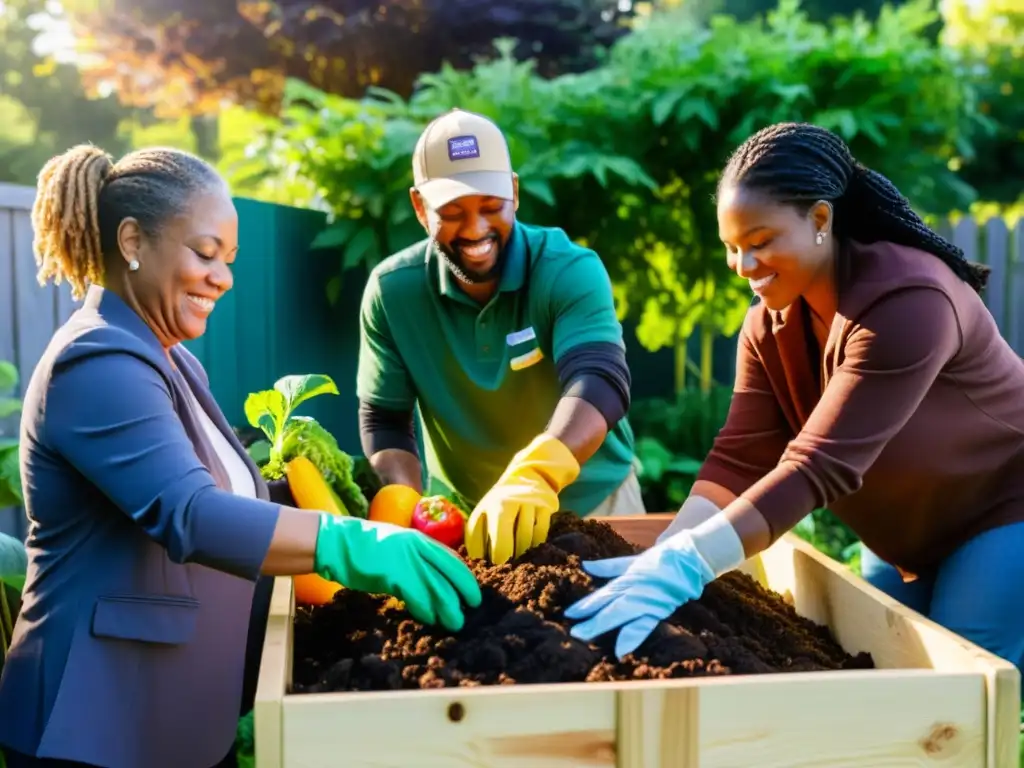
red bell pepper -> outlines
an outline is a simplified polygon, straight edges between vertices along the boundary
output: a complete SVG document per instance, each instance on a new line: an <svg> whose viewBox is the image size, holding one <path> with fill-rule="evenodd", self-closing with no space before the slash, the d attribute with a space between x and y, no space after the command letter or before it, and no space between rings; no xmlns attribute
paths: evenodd
<svg viewBox="0 0 1024 768"><path fill-rule="evenodd" d="M423 498L418 502L413 512L412 523L413 528L456 550L463 542L465 530L466 519L460 508L443 496L438 495Z"/></svg>

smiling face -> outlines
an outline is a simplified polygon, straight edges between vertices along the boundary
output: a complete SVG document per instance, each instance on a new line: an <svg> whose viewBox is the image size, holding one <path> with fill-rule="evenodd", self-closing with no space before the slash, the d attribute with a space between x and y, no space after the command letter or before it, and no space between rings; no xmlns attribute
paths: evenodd
<svg viewBox="0 0 1024 768"><path fill-rule="evenodd" d="M467 195L453 200L435 211L428 208L418 192L412 189L412 201L419 221L433 238L452 267L457 278L466 283L478 284L496 281L501 272L503 250L509 240L515 224L515 212L518 206L518 179L513 176L513 196L512 200L483 195Z"/></svg>
<svg viewBox="0 0 1024 768"><path fill-rule="evenodd" d="M728 265L736 273L749 281L752 291L758 295L769 309L777 311L785 308L802 296L806 297L830 281L834 252L832 239L828 237L831 227L831 206L821 201L806 211L792 205L779 204L764 194L735 185L729 185L721 189L718 200L718 217L719 235L726 248ZM821 244L816 241L819 233L824 234Z"/></svg>
<svg viewBox="0 0 1024 768"><path fill-rule="evenodd" d="M236 210L226 188L219 186L193 195L185 211L166 220L153 238L145 235L134 219L125 219L119 228L118 239L121 252L127 263L136 258L140 265L137 271L128 273L130 292L138 310L166 347L200 337L204 332L216 302L234 284L231 270L238 248L238 219Z"/></svg>

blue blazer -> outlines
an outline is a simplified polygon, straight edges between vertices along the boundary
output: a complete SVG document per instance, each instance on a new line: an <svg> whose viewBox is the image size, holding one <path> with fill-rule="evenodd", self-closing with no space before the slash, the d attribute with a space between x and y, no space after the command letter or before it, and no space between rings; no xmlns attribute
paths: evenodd
<svg viewBox="0 0 1024 768"><path fill-rule="evenodd" d="M28 384L22 417L21 458L29 532L26 544L29 562L22 609L0 680L0 745L30 755L81 761L109 768L209 768L228 754L237 730L253 589L275 528L279 507L268 500L267 487L213 400L202 365L180 346L171 350L173 364L148 326L115 294L93 286L80 309L56 332ZM191 408L188 388L245 461L257 484L258 500L232 495L225 473Z"/></svg>

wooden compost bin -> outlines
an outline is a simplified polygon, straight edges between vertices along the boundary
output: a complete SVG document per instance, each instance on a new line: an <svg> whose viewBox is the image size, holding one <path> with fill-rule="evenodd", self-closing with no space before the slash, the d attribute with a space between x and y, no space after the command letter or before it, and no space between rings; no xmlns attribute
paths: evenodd
<svg viewBox="0 0 1024 768"><path fill-rule="evenodd" d="M291 578L276 578L255 704L256 768L828 768L875 768L934 765L943 768L1018 768L1020 676L1014 666L949 632L881 593L791 533L743 568L785 598L800 614L829 627L847 652L870 651L878 669L625 682L543 684L385 692L290 694L294 603ZM671 519L671 514L606 519L620 534L640 546L650 546Z"/></svg>

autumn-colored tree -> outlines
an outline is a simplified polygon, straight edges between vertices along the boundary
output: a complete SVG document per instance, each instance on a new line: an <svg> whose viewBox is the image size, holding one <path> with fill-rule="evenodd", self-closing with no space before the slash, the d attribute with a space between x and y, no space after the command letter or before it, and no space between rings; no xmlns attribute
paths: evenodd
<svg viewBox="0 0 1024 768"><path fill-rule="evenodd" d="M40 32L36 22L45 17L59 21L59 12L46 0L3 0L0 5L0 113L4 116L0 128L0 182L34 185L39 169L50 156L80 142L90 141L115 154L123 153L128 144L121 129L125 120L146 115L136 115L112 96L90 99L85 93L79 72L73 64L58 61L52 56L35 48Z"/></svg>
<svg viewBox="0 0 1024 768"><path fill-rule="evenodd" d="M421 72L436 71L445 61L458 68L470 67L477 56L491 53L494 38L510 37L518 39L517 56L534 58L542 76L584 70L596 64L602 51L625 31L625 23L632 11L616 0L179 0L69 0L65 4L91 57L84 75L94 88L113 87L125 103L154 107L160 115L215 113L226 99L276 113L285 77L298 78L327 92L347 96L360 96L368 85L382 86L407 97Z"/></svg>
<svg viewBox="0 0 1024 768"><path fill-rule="evenodd" d="M946 4L946 21L943 40L959 54L966 77L972 80L979 93L979 110L990 122L991 135L980 144L974 157L960 169L960 175L980 192L983 200L1004 204L1024 201L1020 181L1024 174L1024 4L1019 0L949 0Z"/></svg>

